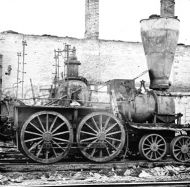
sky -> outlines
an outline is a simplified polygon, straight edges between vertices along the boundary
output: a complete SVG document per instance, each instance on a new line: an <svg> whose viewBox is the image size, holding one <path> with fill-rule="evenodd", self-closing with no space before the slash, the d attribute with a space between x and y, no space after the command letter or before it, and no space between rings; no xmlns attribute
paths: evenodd
<svg viewBox="0 0 190 187"><path fill-rule="evenodd" d="M25 34L31 34L40 35L44 34L55 35L62 37L67 36L79 38L83 38L85 29L85 0L0 0L0 4L1 8L0 13L0 32L10 30ZM140 34L140 25L139 20L147 18L152 14L160 14L160 0L100 0L99 7L100 11L99 22L99 39L131 41L137 42L141 41ZM175 14L180 20L180 30L179 43L190 44L190 0L175 0Z"/></svg>

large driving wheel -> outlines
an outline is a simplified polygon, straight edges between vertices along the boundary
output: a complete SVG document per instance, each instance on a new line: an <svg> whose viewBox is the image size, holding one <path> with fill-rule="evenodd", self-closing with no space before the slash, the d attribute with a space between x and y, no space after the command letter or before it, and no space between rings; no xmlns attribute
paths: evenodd
<svg viewBox="0 0 190 187"><path fill-rule="evenodd" d="M97 162L104 162L109 161L116 157L121 151L125 143L125 131L122 123L113 115L109 113L105 112L94 112L84 117L80 124L79 124L77 132L77 142L81 151L84 156L90 160Z"/></svg>
<svg viewBox="0 0 190 187"><path fill-rule="evenodd" d="M20 133L20 137L22 148L25 154L30 158L35 161L42 163L54 163L60 160L66 156L69 151L70 148L73 141L73 130L71 125L67 119L59 113L50 111L42 111L40 112L34 113L23 125Z"/></svg>
<svg viewBox="0 0 190 187"><path fill-rule="evenodd" d="M141 155L142 156L148 160L151 161L156 161L160 160L165 156L167 148L165 139L160 135L158 134L147 134L149 135L144 135L141 139L139 143L139 151Z"/></svg>
<svg viewBox="0 0 190 187"><path fill-rule="evenodd" d="M188 136L178 136L176 137L175 137L172 141L170 145L170 148L171 154L174 158L175 159L180 162L189 162L190 160L190 137Z"/></svg>

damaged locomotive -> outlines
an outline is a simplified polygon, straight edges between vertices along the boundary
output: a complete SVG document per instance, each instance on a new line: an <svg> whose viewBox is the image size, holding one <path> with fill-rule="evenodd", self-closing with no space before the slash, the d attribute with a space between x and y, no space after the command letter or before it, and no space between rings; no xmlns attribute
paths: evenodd
<svg viewBox="0 0 190 187"><path fill-rule="evenodd" d="M19 150L29 158L37 162L48 164L56 162L68 157L74 149L80 152L88 160L100 163L107 162L117 158L125 158L131 154L140 155L150 161L158 161L163 159L166 155L171 154L178 162L186 162L190 161L190 127L186 124L181 124L181 118L182 114L176 114L174 100L168 90L170 86L169 78L177 44L179 20L174 17L163 17L153 16L148 19L141 20L141 33L143 45L147 61L150 80L150 89L146 89L144 81L141 81L141 85L139 89L135 88L135 81L126 79L114 79L106 82L110 99L109 105L96 102L92 102L90 87L86 79L78 75L78 68L80 63L77 59L75 54L71 56L65 64L67 69L66 77L58 82L56 86L52 87L49 98L49 102L42 106L33 106L25 105L15 106L14 111L14 123L13 128L16 135L16 144ZM146 92L141 92L143 88Z"/></svg>

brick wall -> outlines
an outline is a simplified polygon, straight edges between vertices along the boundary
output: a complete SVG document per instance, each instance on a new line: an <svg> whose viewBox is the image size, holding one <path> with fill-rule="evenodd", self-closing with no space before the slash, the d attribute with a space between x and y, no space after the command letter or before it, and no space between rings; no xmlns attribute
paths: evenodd
<svg viewBox="0 0 190 187"><path fill-rule="evenodd" d="M76 47L78 60L82 63L79 70L79 74L94 82L101 82L116 78L121 78L130 79L135 77L147 69L146 61L142 45L141 43L118 41L95 40L64 37L41 36L25 35L25 39L27 43L26 50L27 54L25 58L26 62L25 68L24 97L28 97L32 96L30 81L30 77L33 83L36 95L41 94L45 94L46 92L42 93L42 88L49 88L50 85L53 79L54 68L54 49L63 49L63 43L66 43ZM22 45L23 35L10 33L0 33L0 52L3 56L3 75L2 79L3 93L8 95L15 96L15 92L14 83L16 83L17 67L17 52L22 52ZM170 79L174 83L170 91L179 92L190 92L190 46L178 45ZM190 122L190 114L189 97L183 97L182 99L176 100L177 111L186 112L182 120ZM149 80L148 75L146 74L135 81L138 82L143 79L148 82ZM9 64L12 68L11 75L4 75ZM63 61L62 59L60 71L63 71ZM19 90L21 96L21 86Z"/></svg>

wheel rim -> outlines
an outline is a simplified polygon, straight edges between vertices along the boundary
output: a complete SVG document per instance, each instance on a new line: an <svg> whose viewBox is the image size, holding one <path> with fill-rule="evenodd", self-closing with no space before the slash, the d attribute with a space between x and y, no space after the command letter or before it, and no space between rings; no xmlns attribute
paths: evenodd
<svg viewBox="0 0 190 187"><path fill-rule="evenodd" d="M34 114L25 122L21 130L21 142L22 148L26 155L33 160L42 163L53 163L58 161L65 157L69 151L70 148L73 141L73 131L71 126L69 122L65 117L60 114L56 112L46 111L42 111Z"/></svg>
<svg viewBox="0 0 190 187"><path fill-rule="evenodd" d="M171 153L172 155L177 161L184 162L190 161L190 137L186 136L179 136L177 137L176 137L172 140L171 145Z"/></svg>
<svg viewBox="0 0 190 187"><path fill-rule="evenodd" d="M151 161L155 161L159 160L164 157L164 156L166 153L166 142L163 137L157 134L150 134L142 137L139 144L139 151L141 155L142 156Z"/></svg>
<svg viewBox="0 0 190 187"><path fill-rule="evenodd" d="M84 156L90 160L97 162L104 162L109 161L116 157L121 151L125 143L125 131L123 126L121 122L113 115L109 113L103 112L95 112L86 116L81 122L78 127L77 134L77 142L81 151Z"/></svg>

